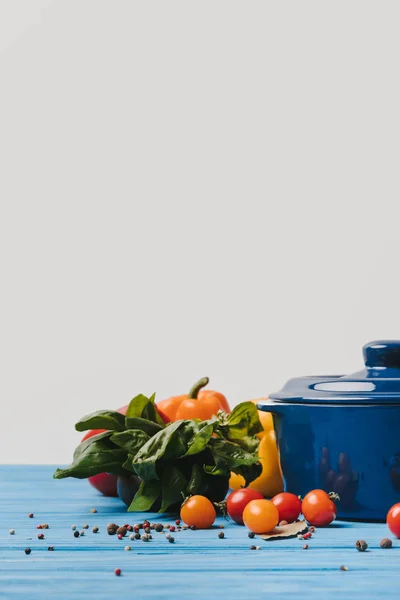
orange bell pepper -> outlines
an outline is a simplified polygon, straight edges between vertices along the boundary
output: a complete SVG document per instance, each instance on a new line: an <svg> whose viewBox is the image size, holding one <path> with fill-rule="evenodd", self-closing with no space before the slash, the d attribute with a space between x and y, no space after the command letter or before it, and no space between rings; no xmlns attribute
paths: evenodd
<svg viewBox="0 0 400 600"><path fill-rule="evenodd" d="M206 377L201 379L193 386L188 394L170 397L157 403L156 407L160 415L165 422L170 421L198 419L205 420L210 419L213 415L217 415L218 411L230 412L230 408L227 400L223 394L210 390L202 390L209 383L209 378Z"/></svg>

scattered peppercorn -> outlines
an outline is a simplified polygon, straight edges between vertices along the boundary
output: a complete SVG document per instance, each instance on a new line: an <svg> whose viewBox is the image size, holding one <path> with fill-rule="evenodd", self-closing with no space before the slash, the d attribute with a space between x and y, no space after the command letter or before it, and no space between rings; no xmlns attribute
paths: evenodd
<svg viewBox="0 0 400 600"><path fill-rule="evenodd" d="M143 523L143 528L149 527L150 526L150 522L147 520L146 519Z"/></svg>
<svg viewBox="0 0 400 600"><path fill-rule="evenodd" d="M147 535L148 534L145 534L141 536L142 541L147 542L149 541L149 539Z"/></svg>
<svg viewBox="0 0 400 600"><path fill-rule="evenodd" d="M355 542L355 547L356 547L358 551L363 552L368 548L368 545L365 540L357 540L356 544Z"/></svg>
<svg viewBox="0 0 400 600"><path fill-rule="evenodd" d="M74 535L75 538L78 538L80 534L79 533L78 531L74 531L73 535Z"/></svg>
<svg viewBox="0 0 400 600"><path fill-rule="evenodd" d="M168 541L170 542L168 543L174 543L175 539L174 537L170 536Z"/></svg>
<svg viewBox="0 0 400 600"><path fill-rule="evenodd" d="M29 555L31 552L31 548L28 547L27 549L26 547L24 551L26 555Z"/></svg>
<svg viewBox="0 0 400 600"><path fill-rule="evenodd" d="M118 527L119 526L114 523L109 523L107 526L107 531L109 535L114 535L117 533Z"/></svg>
<svg viewBox="0 0 400 600"><path fill-rule="evenodd" d="M48 551L54 551L54 546L49 546L48 549Z"/></svg>
<svg viewBox="0 0 400 600"><path fill-rule="evenodd" d="M188 528L188 526L184 525L182 527L183 530L187 530Z"/></svg>
<svg viewBox="0 0 400 600"><path fill-rule="evenodd" d="M225 535L223 531L222 531L218 533L218 537L221 539L225 538Z"/></svg>
<svg viewBox="0 0 400 600"><path fill-rule="evenodd" d="M315 526L310 526L309 529L310 532L313 533L315 532Z"/></svg>
<svg viewBox="0 0 400 600"><path fill-rule="evenodd" d="M97 513L97 509L96 508L92 508L90 512L93 513Z"/></svg>
<svg viewBox="0 0 400 600"><path fill-rule="evenodd" d="M144 530L145 533L148 534L151 532L151 528L150 527L146 527Z"/></svg>
<svg viewBox="0 0 400 600"><path fill-rule="evenodd" d="M124 536L121 534L119 534L117 535L118 539L122 540Z"/></svg>
<svg viewBox="0 0 400 600"><path fill-rule="evenodd" d="M170 532L174 532L176 530L175 526L170 526L169 529Z"/></svg>
<svg viewBox="0 0 400 600"><path fill-rule="evenodd" d="M94 533L98 533L99 529L97 526L95 526L92 528L92 532Z"/></svg>
<svg viewBox="0 0 400 600"><path fill-rule="evenodd" d="M248 537L252 539L255 537L255 533L250 531L248 534Z"/></svg>
<svg viewBox="0 0 400 600"><path fill-rule="evenodd" d="M132 548L128 545L126 546L125 546L124 550L126 551L130 551L131 549Z"/></svg>
<svg viewBox="0 0 400 600"><path fill-rule="evenodd" d="M44 537L45 537L43 533L39 533L37 537L39 538L37 539L44 539Z"/></svg>
<svg viewBox="0 0 400 600"><path fill-rule="evenodd" d="M198 528L194 525L193 525L191 526L190 527L191 530L195 530Z"/></svg>
<svg viewBox="0 0 400 600"><path fill-rule="evenodd" d="M42 529L43 528L42 525L40 525L40 524L35 527L38 529Z"/></svg>
<svg viewBox="0 0 400 600"><path fill-rule="evenodd" d="M41 523L41 528L44 529L49 529L49 525L46 523L42 524Z"/></svg>
<svg viewBox="0 0 400 600"><path fill-rule="evenodd" d="M308 546L310 545L306 544L304 546L303 544L303 549L306 550L310 547Z"/></svg>
<svg viewBox="0 0 400 600"><path fill-rule="evenodd" d="M76 525L71 525L71 528L73 531L76 530Z"/></svg>
<svg viewBox="0 0 400 600"><path fill-rule="evenodd" d="M141 539L141 537L140 533L137 532L134 536L135 539L137 540Z"/></svg>
<svg viewBox="0 0 400 600"><path fill-rule="evenodd" d="M224 525L222 524L220 524L219 527L220 529L224 529Z"/></svg>
<svg viewBox="0 0 400 600"><path fill-rule="evenodd" d="M168 534L166 535L166 539L168 539L172 536L169 534Z"/></svg>
<svg viewBox="0 0 400 600"><path fill-rule="evenodd" d="M31 518L35 517L34 516L34 514L33 513L29 513L28 517Z"/></svg>
<svg viewBox="0 0 400 600"><path fill-rule="evenodd" d="M178 518L175 522L176 525L180 525L181 524L181 520L179 519Z"/></svg>
<svg viewBox="0 0 400 600"><path fill-rule="evenodd" d="M130 540L134 540L135 538L135 534L131 534L129 537Z"/></svg>
<svg viewBox="0 0 400 600"><path fill-rule="evenodd" d="M281 527L282 526L288 525L288 522L285 520L283 520L279 522L279 526Z"/></svg>
<svg viewBox="0 0 400 600"><path fill-rule="evenodd" d="M301 534L299 534L298 533L297 538L301 540L304 539L303 535Z"/></svg>
<svg viewBox="0 0 400 600"><path fill-rule="evenodd" d="M312 537L312 533L310 532L308 532L303 535L303 539L310 539Z"/></svg>
<svg viewBox="0 0 400 600"><path fill-rule="evenodd" d="M161 532L165 529L164 528L162 524L156 524L154 529L155 529L156 532Z"/></svg>
<svg viewBox="0 0 400 600"><path fill-rule="evenodd" d="M82 528L84 529L88 529L89 527L89 525L88 524L84 524Z"/></svg>
<svg viewBox="0 0 400 600"><path fill-rule="evenodd" d="M126 527L122 526L117 529L117 534L122 536L123 538L126 535L127 531Z"/></svg>
<svg viewBox="0 0 400 600"><path fill-rule="evenodd" d="M131 532L133 531L133 527L130 525L129 525L125 528L127 528L127 531Z"/></svg>
<svg viewBox="0 0 400 600"><path fill-rule="evenodd" d="M81 530L79 533L80 536L84 536L85 534L84 530Z"/></svg>
<svg viewBox="0 0 400 600"><path fill-rule="evenodd" d="M120 568L116 568L114 571L114 573L116 576L120 576L121 574L121 570Z"/></svg>
<svg viewBox="0 0 400 600"><path fill-rule="evenodd" d="M14 535L15 534L15 530L14 529L10 529L9 531L10 535Z"/></svg>
<svg viewBox="0 0 400 600"><path fill-rule="evenodd" d="M343 571L348 571L348 567L344 565L341 565L340 570Z"/></svg>
<svg viewBox="0 0 400 600"><path fill-rule="evenodd" d="M383 538L380 543L380 547L384 549L387 549L392 548L392 540L391 540L387 538Z"/></svg>
<svg viewBox="0 0 400 600"><path fill-rule="evenodd" d="M251 545L253 546L250 546L250 550L256 550L256 546L255 545Z"/></svg>

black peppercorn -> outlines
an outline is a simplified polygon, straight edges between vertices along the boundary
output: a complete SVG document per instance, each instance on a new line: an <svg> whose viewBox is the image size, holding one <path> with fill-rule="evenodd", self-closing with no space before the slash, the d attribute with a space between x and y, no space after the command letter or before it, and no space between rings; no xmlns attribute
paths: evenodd
<svg viewBox="0 0 400 600"><path fill-rule="evenodd" d="M170 536L168 540L170 544L171 543L174 543L175 539L174 537Z"/></svg>
<svg viewBox="0 0 400 600"><path fill-rule="evenodd" d="M224 532L222 531L218 533L218 537L221 539L223 539L225 536Z"/></svg>
<svg viewBox="0 0 400 600"><path fill-rule="evenodd" d="M151 530L151 529L150 527L146 527L144 530L144 531L146 534L150 534Z"/></svg>
<svg viewBox="0 0 400 600"><path fill-rule="evenodd" d="M135 533L134 538L137 540L141 539L141 537L140 533L136 532L138 533Z"/></svg>
<svg viewBox="0 0 400 600"><path fill-rule="evenodd" d="M384 549L392 548L392 542L391 540L387 538L383 538L380 543L380 547Z"/></svg>
<svg viewBox="0 0 400 600"><path fill-rule="evenodd" d="M48 551L54 551L54 547L53 546L49 546L48 549Z"/></svg>
<svg viewBox="0 0 400 600"><path fill-rule="evenodd" d="M25 554L28 555L31 553L31 549L28 547L29 548L25 548Z"/></svg>
<svg viewBox="0 0 400 600"><path fill-rule="evenodd" d="M155 529L156 532L162 532L164 528L162 524L156 524L154 529Z"/></svg>
<svg viewBox="0 0 400 600"><path fill-rule="evenodd" d="M249 538L253 539L255 537L255 533L253 532L249 532L248 535Z"/></svg>
<svg viewBox="0 0 400 600"><path fill-rule="evenodd" d="M258 548L254 545L252 545L251 547L250 545L250 550L255 550Z"/></svg>
<svg viewBox="0 0 400 600"><path fill-rule="evenodd" d="M79 531L74 531L73 535L74 535L75 538L78 538L80 536Z"/></svg>
<svg viewBox="0 0 400 600"><path fill-rule="evenodd" d="M193 525L191 526L190 527L191 530L195 530L198 528L194 525Z"/></svg>

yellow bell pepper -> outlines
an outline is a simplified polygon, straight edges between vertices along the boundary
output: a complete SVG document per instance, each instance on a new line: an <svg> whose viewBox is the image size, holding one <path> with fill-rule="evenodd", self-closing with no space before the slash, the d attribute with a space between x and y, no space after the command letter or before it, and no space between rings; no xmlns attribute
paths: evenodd
<svg viewBox="0 0 400 600"><path fill-rule="evenodd" d="M271 497L283 491L284 487L283 483L283 479L276 440L276 436L273 424L273 419L270 413L263 411L258 411L260 421L263 427L263 431L256 436L260 439L258 454L262 468L262 474L247 486L253 490L258 491L266 497ZM245 486L245 481L243 477L232 472L229 482L230 489L234 490ZM252 400L256 404L261 400Z"/></svg>

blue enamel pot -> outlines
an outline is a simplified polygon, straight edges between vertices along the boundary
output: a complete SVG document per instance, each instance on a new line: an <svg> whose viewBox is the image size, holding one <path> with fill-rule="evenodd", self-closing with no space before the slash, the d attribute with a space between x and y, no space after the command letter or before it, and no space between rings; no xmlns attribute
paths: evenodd
<svg viewBox="0 0 400 600"><path fill-rule="evenodd" d="M351 376L328 376L295 378L288 381L281 391L270 395L269 400L258 403L258 408L273 414L286 490L302 496L312 489L323 489L328 492L334 491L339 495L338 518L379 521L384 520L390 507L400 501L400 341L376 341L365 345L363 349L365 368Z"/></svg>

